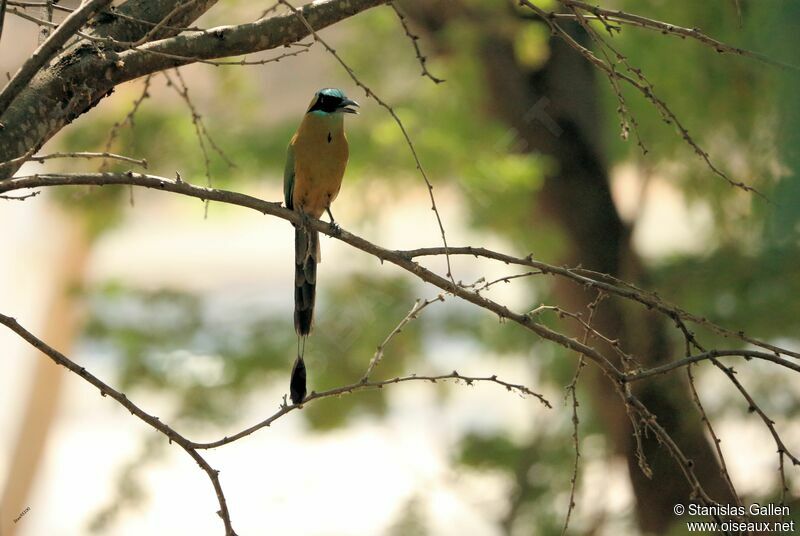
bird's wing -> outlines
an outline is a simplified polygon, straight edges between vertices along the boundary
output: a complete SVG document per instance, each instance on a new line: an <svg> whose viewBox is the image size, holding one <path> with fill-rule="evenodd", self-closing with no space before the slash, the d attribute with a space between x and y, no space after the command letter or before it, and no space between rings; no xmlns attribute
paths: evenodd
<svg viewBox="0 0 800 536"><path fill-rule="evenodd" d="M290 209L293 209L293 192L295 184L295 162L293 145L294 137L289 145L288 144L284 173L284 188L285 206Z"/></svg>

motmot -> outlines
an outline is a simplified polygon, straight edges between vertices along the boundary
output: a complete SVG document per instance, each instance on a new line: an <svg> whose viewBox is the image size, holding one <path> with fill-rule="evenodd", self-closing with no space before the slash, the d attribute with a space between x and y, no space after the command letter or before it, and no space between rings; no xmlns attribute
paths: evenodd
<svg viewBox="0 0 800 536"><path fill-rule="evenodd" d="M304 361L305 343L313 325L317 265L321 260L318 231L307 228L308 217L319 219L326 211L335 230L339 228L331 212L331 204L338 196L349 155L348 143L344 130L344 114L357 114L358 103L346 97L342 90L334 88L323 88L316 92L296 132L288 145L284 174L284 194L286 207L300 213L302 221L295 228L294 324L298 339L298 350L290 382L290 396L294 404L300 404L306 397L306 369Z"/></svg>

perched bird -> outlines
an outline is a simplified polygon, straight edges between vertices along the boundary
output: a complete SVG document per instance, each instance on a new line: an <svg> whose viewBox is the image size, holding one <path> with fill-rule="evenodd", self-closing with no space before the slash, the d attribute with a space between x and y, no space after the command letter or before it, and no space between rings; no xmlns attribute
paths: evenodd
<svg viewBox="0 0 800 536"><path fill-rule="evenodd" d="M357 114L358 103L346 97L340 89L325 88L316 92L296 132L289 143L284 173L284 189L285 203L288 208L300 213L304 220L311 217L319 219L326 210L332 225L337 226L329 207L338 195L348 159L348 144L344 131L344 113ZM316 264L321 261L318 231L310 230L303 223L295 226L295 251L294 324L298 339L298 354L293 368L290 386L290 395L293 403L299 404L306 397L306 368L303 360L305 341L312 328L315 298Z"/></svg>

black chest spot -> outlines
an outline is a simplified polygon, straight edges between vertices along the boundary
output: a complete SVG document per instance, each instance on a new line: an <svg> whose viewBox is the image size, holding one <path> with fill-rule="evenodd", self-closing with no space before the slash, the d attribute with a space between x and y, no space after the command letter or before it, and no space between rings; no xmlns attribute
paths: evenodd
<svg viewBox="0 0 800 536"><path fill-rule="evenodd" d="M327 140L329 144L330 143L332 142L332 136L330 132L329 132L327 136Z"/></svg>

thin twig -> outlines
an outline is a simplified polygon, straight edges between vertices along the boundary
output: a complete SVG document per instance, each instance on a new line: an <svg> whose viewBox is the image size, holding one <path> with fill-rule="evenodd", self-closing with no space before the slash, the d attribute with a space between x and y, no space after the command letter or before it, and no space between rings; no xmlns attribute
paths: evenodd
<svg viewBox="0 0 800 536"><path fill-rule="evenodd" d="M506 276L487 282L482 278L475 283L483 282L484 284L482 286L475 288L475 292L481 292L488 289L493 286L501 282L506 283L510 283L513 279L525 278L536 275L541 275L544 273L538 270L534 271L529 271L524 273Z"/></svg>
<svg viewBox="0 0 800 536"><path fill-rule="evenodd" d="M40 155L34 155L27 159L31 161L42 163L46 160L52 159L71 158L89 159L98 158L116 160L136 164L146 169L148 164L146 159L140 159L108 152L94 152L79 151L75 152L59 152Z"/></svg>
<svg viewBox="0 0 800 536"><path fill-rule="evenodd" d="M576 391L581 372L586 363L584 355L580 355L573 378L566 388L566 396L570 396L572 405L572 419L573 431L572 436L575 455L574 459L572 475L570 481L570 492L567 512L565 516L564 525L562 529L562 536L566 535L568 528L571 515L575 507L575 495L577 484L580 454L579 431L579 418L577 409L579 405ZM587 326L584 331L582 342L586 344L591 331L591 326L596 309L605 296L603 292L599 292L595 300L588 305L589 313L587 321Z"/></svg>
<svg viewBox="0 0 800 536"><path fill-rule="evenodd" d="M436 85L445 82L445 80L434 76L430 72L427 67L427 58L423 55L419 46L419 36L411 32L407 21L407 17L402 13L393 1L389 1L388 4L396 14L405 33L411 42L415 51L415 54L422 70L421 75L426 77L433 81Z"/></svg>
<svg viewBox="0 0 800 536"><path fill-rule="evenodd" d="M618 81L618 77L607 71L607 77L618 102L617 112L620 118L621 138L627 141L632 125L637 144L643 156L649 152L644 143L641 137L637 120L629 110L625 99ZM578 22L594 42L599 45L599 49L605 58L606 64L610 66L612 72L616 72L616 68L615 64L609 56L605 48L610 48L611 53L614 53L618 57L620 56L619 52L612 48L585 19L585 16L578 9L571 7L572 12ZM608 33L612 33L610 24L604 19L600 18L607 29Z"/></svg>
<svg viewBox="0 0 800 536"><path fill-rule="evenodd" d="M695 497L704 504L711 505L720 505L710 497L703 487L694 471L695 463L687 457L667 431L658 423L657 418L638 398L629 393L628 394L626 401L640 416L644 425L650 430L654 432L661 445L665 446L668 452L677 463L687 481L692 486L692 496Z"/></svg>
<svg viewBox="0 0 800 536"><path fill-rule="evenodd" d="M682 38L689 38L709 47L720 54L729 54L747 57L778 67L794 70L800 70L800 67L779 61L757 52L730 45L709 36L696 28L688 28L619 10L606 9L577 0L557 0L562 4L578 8L593 14L599 19L604 19L615 23L632 25L647 29L656 30L665 35L673 35Z"/></svg>
<svg viewBox="0 0 800 536"><path fill-rule="evenodd" d="M176 85L165 70L162 74L167 80L167 85L175 90L189 108L197 140L203 156L205 173L208 188L212 187L211 165L208 151L205 144L206 139L213 150L215 150L225 161L231 168L236 166L219 147L211 137L206 128L202 118L190 97L188 86L177 68L174 71L179 85ZM209 204L206 200L204 207L204 217L208 217Z"/></svg>
<svg viewBox="0 0 800 536"><path fill-rule="evenodd" d="M172 10L168 13L140 38L132 44L132 49L148 42L161 30L162 30L170 19L182 11L196 2L196 0L186 0L175 5Z"/></svg>
<svg viewBox="0 0 800 536"><path fill-rule="evenodd" d="M721 440L717 434L706 412L701 400L695 384L695 379L691 370L696 364L688 364L685 369L693 401L700 414L701 420L709 433L717 455L717 459L720 466L720 472L726 485L737 505L742 506L742 502L729 473L726 461L721 448Z"/></svg>
<svg viewBox="0 0 800 536"><path fill-rule="evenodd" d="M687 377L692 395L693 401L701 416L701 419L712 438L720 466L720 472L725 482L737 505L742 506L742 501L734 485L727 468L727 463L721 448L721 441L713 427L702 403L696 387L692 368L696 364L690 363L686 368ZM676 319L676 325L683 335L685 344L685 357L691 357L693 347L700 351L704 350L695 336L681 319Z"/></svg>
<svg viewBox="0 0 800 536"><path fill-rule="evenodd" d="M114 123L106 139L105 146L105 152L109 152L118 135L121 128L127 125L134 127L134 118L144 100L149 97L149 89L153 75L147 75L144 80L143 88L141 94L133 102L131 110L125 116L122 121ZM129 186L129 204L134 207L134 198L133 187ZM104 159L99 168L100 173L108 170L108 160Z"/></svg>
<svg viewBox="0 0 800 536"><path fill-rule="evenodd" d="M600 59L591 51L579 43L566 31L560 26L550 14L528 0L519 0L520 4L530 9L540 16L550 28L553 34L559 37L569 46L579 52L582 56L609 76L625 82L641 93L657 110L665 123L674 125L678 130L682 138L705 163L708 168L716 175L724 180L730 185L744 191L753 193L766 200L765 195L755 188L742 182L733 179L715 165L706 151L702 149L665 101L656 95L652 84L647 80L639 69L628 66L629 70L633 72L634 77L622 73L610 64ZM618 60L627 62L626 58L618 53Z"/></svg>
<svg viewBox="0 0 800 536"><path fill-rule="evenodd" d="M197 60L201 63L217 66L253 66L279 62L284 59L308 52L310 50L307 46L303 48L290 52L283 53L277 56L272 57L259 60L248 60L244 58L240 60L221 61L205 60Z"/></svg>
<svg viewBox="0 0 800 536"><path fill-rule="evenodd" d="M40 194L40 191L34 191L25 195L16 196L0 195L0 199L14 201L23 201L30 198L34 197Z"/></svg>
<svg viewBox="0 0 800 536"><path fill-rule="evenodd" d="M122 120L113 124L105 143L105 152L110 152L111 148L119 133L120 129L127 125L134 127L134 118L144 100L149 97L149 90L152 79L152 75L145 76L142 92L133 102L131 109ZM100 167L99 171L103 172L108 169L107 161L104 160Z"/></svg>
<svg viewBox="0 0 800 536"><path fill-rule="evenodd" d="M619 340L608 337L590 325L591 323L582 319L581 314L568 311L558 306L540 305L528 314L538 313L544 311L554 311L560 318L567 317L579 322L584 330L588 331L592 336L597 338L608 344L621 359L626 371L632 363L636 363L635 358L631 355L626 353L620 346Z"/></svg>
<svg viewBox="0 0 800 536"><path fill-rule="evenodd" d="M440 294L435 298L426 300L418 299L414 304L412 308L409 312L389 334L377 348L361 380L363 382L368 382L370 376L374 369L380 362L383 357L385 348L392 339L401 332L411 321L415 320L424 309L435 302L444 301L444 294Z"/></svg>

